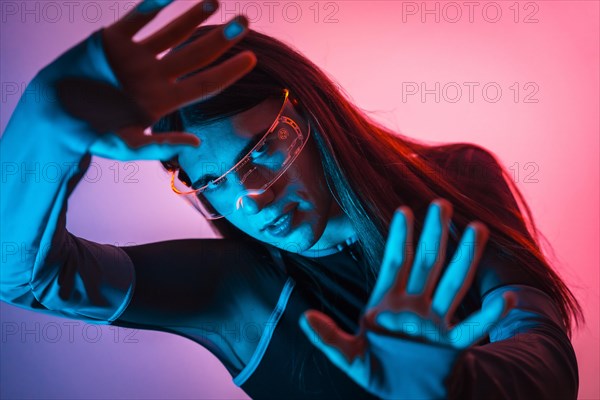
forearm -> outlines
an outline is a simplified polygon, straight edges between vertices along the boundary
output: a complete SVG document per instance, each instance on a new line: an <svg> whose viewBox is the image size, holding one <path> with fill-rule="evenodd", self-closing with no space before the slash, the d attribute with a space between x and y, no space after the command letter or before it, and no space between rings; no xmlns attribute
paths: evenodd
<svg viewBox="0 0 600 400"><path fill-rule="evenodd" d="M62 76L90 76L117 84L102 51L100 32L96 32L40 71L30 84L44 89L48 95L38 102L21 98L0 141L3 174L0 207L2 246L2 262L0 270L0 299L15 305L33 309L66 310L71 309L88 310L86 316L107 320L129 289L132 280L124 279L123 272L112 271L110 265L117 265L117 261L125 262L125 256L116 250L76 238L66 231L66 210L68 196L84 173L89 163L88 149L98 136L85 122L71 117L57 103L54 83ZM90 254L96 250L101 250L97 255ZM92 296L103 291L104 295Z"/></svg>
<svg viewBox="0 0 600 400"><path fill-rule="evenodd" d="M51 248L51 240L57 227L59 216L67 198L67 183L79 170L79 163L84 155L83 148L73 148L84 143L74 145L63 138L68 136L56 131L66 126L59 123L55 125L49 117L40 114L49 111L47 105L25 104L22 99L14 113L2 138L0 144L3 170L2 191L0 206L3 259L1 273L2 300L8 301L21 294L23 290L29 290L30 283L40 279L43 272L38 268Z"/></svg>
<svg viewBox="0 0 600 400"><path fill-rule="evenodd" d="M516 309L512 310L502 322L493 328L490 334L491 343L469 349L460 355L448 380L449 399L576 399L578 391L578 368L575 353L560 321L551 299L538 290L521 285L516 285L521 288L520 301ZM493 294L498 295L503 290L498 290Z"/></svg>

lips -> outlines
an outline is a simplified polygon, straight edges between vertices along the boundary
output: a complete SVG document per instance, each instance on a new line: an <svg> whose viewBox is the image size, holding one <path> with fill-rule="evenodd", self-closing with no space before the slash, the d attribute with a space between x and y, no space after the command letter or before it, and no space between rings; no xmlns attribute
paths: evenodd
<svg viewBox="0 0 600 400"><path fill-rule="evenodd" d="M276 223L289 212L295 208L296 208L298 204L296 203L291 203L287 205L286 205L278 216L273 219L262 227L261 231L267 230L266 229Z"/></svg>

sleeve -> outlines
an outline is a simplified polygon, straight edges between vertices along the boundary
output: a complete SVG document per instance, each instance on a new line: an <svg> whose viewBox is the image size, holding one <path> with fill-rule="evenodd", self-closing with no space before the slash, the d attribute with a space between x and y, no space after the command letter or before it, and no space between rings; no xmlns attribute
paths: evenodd
<svg viewBox="0 0 600 400"><path fill-rule="evenodd" d="M510 311L504 319L490 331L490 344L469 348L460 355L449 378L448 399L577 399L579 377L576 356L554 303L550 297L540 290L527 285L507 285L495 289L486 295L483 301L483 308L508 289L517 292L518 301L516 307Z"/></svg>
<svg viewBox="0 0 600 400"><path fill-rule="evenodd" d="M218 358L232 376L237 376L246 368L252 369L250 360L260 359L264 346L269 340L281 313L280 298L287 298L288 278L283 269L275 267L274 261L267 248L251 240L229 239L180 239L122 247L134 264L136 273L136 285L133 297L125 310L113 324L121 327L158 330L183 336L201 345Z"/></svg>
<svg viewBox="0 0 600 400"><path fill-rule="evenodd" d="M285 274L270 267L272 260L266 248L257 244L253 240L216 239L182 239L120 247L134 264L136 273L136 288L129 306L114 323L118 325L143 328L153 326L203 329L215 325L239 322L247 319L248 323L263 320L277 302L279 294L285 282Z"/></svg>
<svg viewBox="0 0 600 400"><path fill-rule="evenodd" d="M39 72L28 86L28 90L44 91L38 102L21 97L0 140L2 175L0 202L1 231L0 300L20 308L93 323L163 331L188 337L212 351L232 373L241 371L254 355L256 346L255 335L264 332L286 282L285 272L275 268L266 247L254 240L192 239L169 241L122 247L96 243L73 235L65 229L68 198L88 168L91 160L90 149L99 136L88 123L70 116L57 101L57 81L66 76L86 77L119 86L104 53L100 29L66 52Z"/></svg>
<svg viewBox="0 0 600 400"><path fill-rule="evenodd" d="M91 156L87 151L98 135L84 122L71 117L61 108L56 100L55 81L63 75L91 76L118 85L103 52L100 31L96 31L39 72L28 86L28 90L42 90L46 94L33 101L22 96L8 123L0 142L2 165L2 193L0 200L2 255L0 270L0 299L10 304L27 309L103 324L110 323L120 315L131 299L135 281L133 265L124 251L114 246L95 243L74 236L66 231L66 213L68 197L87 169Z"/></svg>
<svg viewBox="0 0 600 400"><path fill-rule="evenodd" d="M577 359L556 304L548 294L537 288L535 278L513 263L507 253L496 254L492 251L486 251L480 263L474 283L483 308L508 289L517 293L517 305L490 331L488 344L472 347L460 354L447 381L449 399L577 399L579 381ZM468 149L466 156L467 163L481 171L484 175L470 175L469 185L477 191L489 190L493 180L497 203L491 205L499 210L504 221L515 226L515 215L507 212L500 205L509 204L516 208L516 202L507 184L502 181L497 162L486 152L476 149Z"/></svg>

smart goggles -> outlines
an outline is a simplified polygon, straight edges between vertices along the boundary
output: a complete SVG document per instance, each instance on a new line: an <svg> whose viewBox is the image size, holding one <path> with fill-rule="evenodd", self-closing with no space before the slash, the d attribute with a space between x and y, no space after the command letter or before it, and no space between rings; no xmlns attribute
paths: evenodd
<svg viewBox="0 0 600 400"><path fill-rule="evenodd" d="M183 196L208 219L218 219L229 215L243 207L243 197L262 194L282 176L298 156L307 142L310 134L310 123L305 134L295 119L298 119L298 112L294 109L293 104L298 104L297 100L289 100L289 89L283 89L283 103L276 118L269 129L248 154L226 172L217 178L212 180L198 188L194 188L189 184L182 181L177 170L171 172L171 187L174 192Z"/></svg>

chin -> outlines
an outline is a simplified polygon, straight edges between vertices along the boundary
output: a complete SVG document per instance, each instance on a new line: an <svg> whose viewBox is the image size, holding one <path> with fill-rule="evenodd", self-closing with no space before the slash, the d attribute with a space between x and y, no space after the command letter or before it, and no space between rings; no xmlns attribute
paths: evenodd
<svg viewBox="0 0 600 400"><path fill-rule="evenodd" d="M283 250L295 253L300 253L311 247L316 241L314 234L311 228L308 224L303 224L298 227L290 234L286 237L282 238L278 241L273 239L271 243Z"/></svg>
<svg viewBox="0 0 600 400"><path fill-rule="evenodd" d="M300 226L294 233L294 238L290 237L290 242L295 242L297 250L296 252L303 252L311 248L316 244L323 234L328 221L324 218L319 218L315 221L308 221Z"/></svg>
<svg viewBox="0 0 600 400"><path fill-rule="evenodd" d="M293 227L291 232L286 236L278 238L272 236L265 232L260 233L260 240L286 251L294 253L300 253L313 247L321 237L326 227L328 220L325 216L328 213L315 212L314 209L308 212L297 209L294 214Z"/></svg>
<svg viewBox="0 0 600 400"><path fill-rule="evenodd" d="M285 237L279 238L270 237L265 239L264 241L283 250L293 253L300 253L310 248L315 244L322 233L323 229L319 229L319 234L315 236L315 227L306 221L295 228L290 234Z"/></svg>

